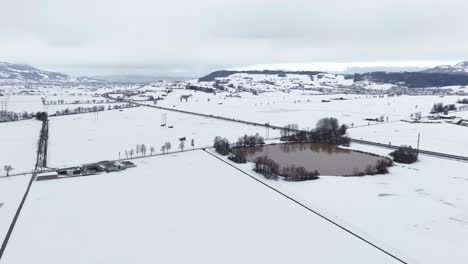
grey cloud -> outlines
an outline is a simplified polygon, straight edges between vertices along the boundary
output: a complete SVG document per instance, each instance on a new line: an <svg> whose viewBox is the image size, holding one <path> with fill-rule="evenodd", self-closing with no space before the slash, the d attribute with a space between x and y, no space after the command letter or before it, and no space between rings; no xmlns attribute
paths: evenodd
<svg viewBox="0 0 468 264"><path fill-rule="evenodd" d="M89 65L89 70L117 65L127 66L129 71L136 71L134 65L150 65L156 71L179 70L197 72L219 67L227 67L257 64L324 62L392 61L429 60L453 61L468 59L468 21L464 13L468 8L468 2L459 0L392 0L358 0L354 1L342 0L316 1L306 0L239 0L235 1L203 0L196 1L106 0L97 1L89 0L76 1L66 0L18 0L3 3L4 14L0 18L0 59L46 65L64 65L70 68L74 65Z"/></svg>

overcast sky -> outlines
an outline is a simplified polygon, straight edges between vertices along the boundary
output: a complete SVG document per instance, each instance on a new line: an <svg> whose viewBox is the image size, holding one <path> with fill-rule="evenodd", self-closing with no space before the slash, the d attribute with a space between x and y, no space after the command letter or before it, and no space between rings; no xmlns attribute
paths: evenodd
<svg viewBox="0 0 468 264"><path fill-rule="evenodd" d="M170 75L195 76L216 69L247 68L275 68L336 70L344 70L348 67L379 67L383 66L426 67L468 60L468 0L328 0L324 1L306 0L165 0L15 0L1 2L0 29L0 61L19 62L76 75L123 74Z"/></svg>

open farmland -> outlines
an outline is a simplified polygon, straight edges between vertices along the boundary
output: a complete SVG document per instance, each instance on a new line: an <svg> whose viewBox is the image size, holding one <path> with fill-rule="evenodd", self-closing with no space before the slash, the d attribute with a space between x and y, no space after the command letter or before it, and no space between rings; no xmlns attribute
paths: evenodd
<svg viewBox="0 0 468 264"><path fill-rule="evenodd" d="M107 159L119 159L119 151L122 158L126 158L125 152L135 148L136 144L145 144L148 149L146 154L150 156L150 147L155 146L155 153L160 153L161 146L166 142L170 142L172 146L171 152L179 150L179 139L186 137L185 149L192 149L191 140L193 139L196 147L203 147L212 146L214 137L221 135L233 141L246 134L251 135L258 133L265 136L265 128L246 125L160 110L146 107L140 107L119 111L105 111L98 114L87 114L56 117L50 120L50 133L49 166L59 166L74 165ZM270 130L270 137L278 137L280 133L275 130ZM161 127L165 115L167 122L167 127Z"/></svg>
<svg viewBox="0 0 468 264"><path fill-rule="evenodd" d="M351 129L349 131L350 136L357 139L362 139L387 144L398 145L410 145L415 148L417 147L418 134L420 134L420 147L421 149L464 156L468 156L468 150L466 146L468 142L468 127L465 127L447 123L442 123L430 124L418 123L397 122L395 123L386 123L378 125Z"/></svg>
<svg viewBox="0 0 468 264"><path fill-rule="evenodd" d="M410 118L411 114L421 111L423 116L428 116L434 103L454 104L461 97L457 96L403 96L393 97L359 94L317 94L307 91L293 90L289 93L279 92L267 92L256 96L249 93L238 93L239 97L227 97L228 93L222 92L215 94L183 90L174 90L158 102L159 106L174 108L201 113L217 115L230 118L246 120L261 123L269 122L273 125L281 126L292 123L297 123L302 128L313 128L319 119L325 117L335 117L349 126L359 126L376 123L375 122L363 120L369 118L379 118L384 115L384 121L392 122ZM155 97L162 95L160 91L147 93ZM187 100L181 100L180 95L193 95ZM346 100L332 100L341 98ZM322 102L324 100L331 102Z"/></svg>
<svg viewBox="0 0 468 264"><path fill-rule="evenodd" d="M35 183L2 263L28 263L35 262L52 264L67 263L100 263L104 262L121 263L137 262L192 263L283 263L287 262L308 263L313 259L321 263L343 263L352 260L368 263L399 263L391 257L311 213L294 203L200 150L137 161L137 169L97 176ZM42 243L45 236L49 239L47 243ZM337 247L342 250L336 255Z"/></svg>
<svg viewBox="0 0 468 264"><path fill-rule="evenodd" d="M11 224L26 190L31 177L30 175L20 175L22 176L0 177L0 240L2 241L5 239Z"/></svg>
<svg viewBox="0 0 468 264"><path fill-rule="evenodd" d="M6 165L10 165L15 169L10 173L17 173L29 171L32 171L36 162L36 156L37 144L39 137L41 126L41 122L34 120L24 120L24 121L0 123L0 170L1 168L0 175L6 175L2 167Z"/></svg>
<svg viewBox="0 0 468 264"><path fill-rule="evenodd" d="M235 165L250 174L255 175L260 180L278 189L304 204L328 216L344 226L348 227L376 243L397 254L410 263L422 263L435 264L444 262L455 263L464 263L460 260L468 258L468 254L464 249L467 242L468 232L468 194L466 190L468 186L468 163L425 156L421 156L420 161L412 165L397 164L390 168L390 174L361 177L322 177L318 180L293 183L289 182L267 180L262 176L252 171L252 164ZM352 149L366 151L386 155L389 151L384 149L356 144L352 144Z"/></svg>

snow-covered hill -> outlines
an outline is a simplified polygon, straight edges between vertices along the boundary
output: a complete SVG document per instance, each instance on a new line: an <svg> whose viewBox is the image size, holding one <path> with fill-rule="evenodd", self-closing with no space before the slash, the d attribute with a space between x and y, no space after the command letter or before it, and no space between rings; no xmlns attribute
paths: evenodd
<svg viewBox="0 0 468 264"><path fill-rule="evenodd" d="M22 64L14 64L6 62L0 62L0 80L13 81L73 81L74 79L69 76L65 74L56 72L44 71L28 65Z"/></svg>
<svg viewBox="0 0 468 264"><path fill-rule="evenodd" d="M224 90L232 92L237 91L261 92L276 91L281 91L286 92L292 90L314 90L319 92L333 90L357 90L361 89L378 90L387 90L395 85L367 81L355 82L352 75L334 74L319 72L284 72L270 71L258 72L259 71L226 72L222 71L223 74L216 74L216 72L196 80L189 82L192 88L201 88L219 90Z"/></svg>
<svg viewBox="0 0 468 264"><path fill-rule="evenodd" d="M430 73L440 73L459 74L468 74L468 61L464 61L454 65L443 65L428 69L421 72Z"/></svg>

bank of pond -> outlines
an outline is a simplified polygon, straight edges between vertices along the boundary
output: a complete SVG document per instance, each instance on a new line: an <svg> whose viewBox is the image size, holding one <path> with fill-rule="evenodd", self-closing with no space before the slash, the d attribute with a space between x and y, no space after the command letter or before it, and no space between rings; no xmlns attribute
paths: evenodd
<svg viewBox="0 0 468 264"><path fill-rule="evenodd" d="M282 144L260 145L252 147L238 147L231 150L232 153L229 158L236 162L251 162L255 163L254 170L270 179L276 179L280 177L285 180L294 181L310 180L317 179L319 175L328 176L359 176L381 174L388 173L388 167L392 165L392 161L388 158L368 153L340 148L333 144L315 143L284 143Z"/></svg>

